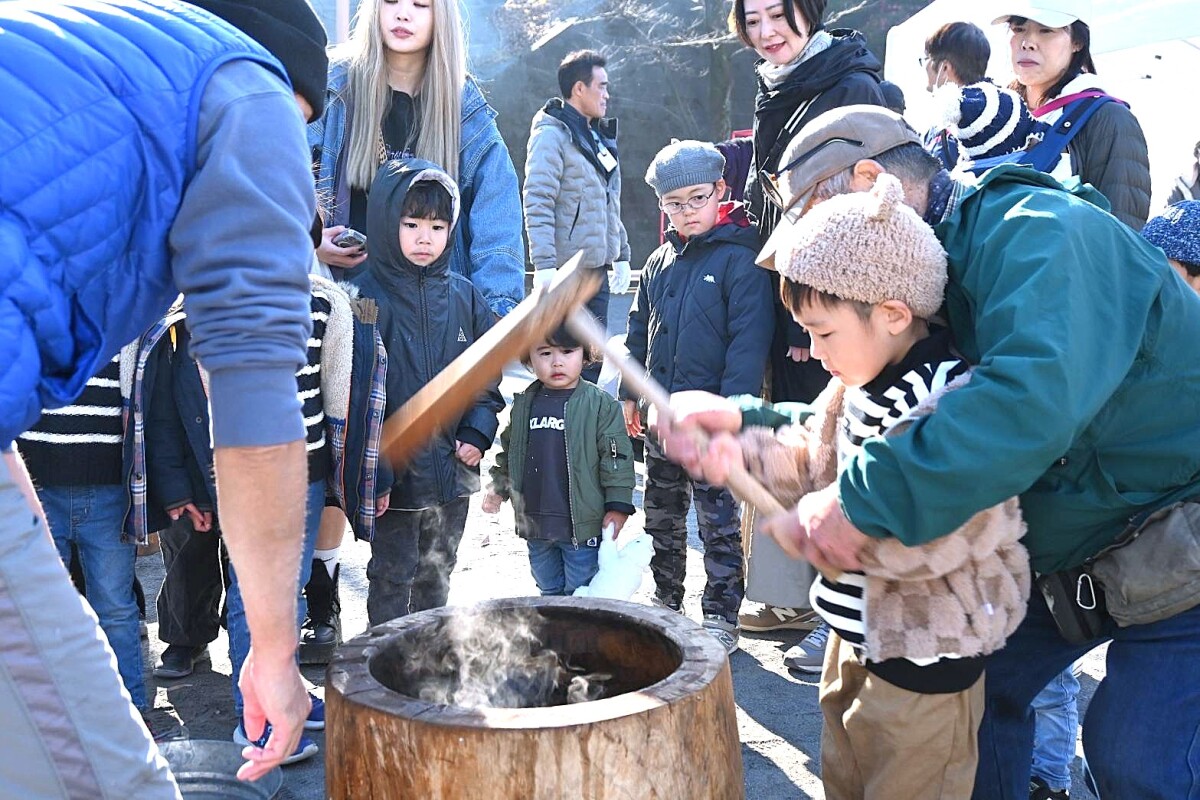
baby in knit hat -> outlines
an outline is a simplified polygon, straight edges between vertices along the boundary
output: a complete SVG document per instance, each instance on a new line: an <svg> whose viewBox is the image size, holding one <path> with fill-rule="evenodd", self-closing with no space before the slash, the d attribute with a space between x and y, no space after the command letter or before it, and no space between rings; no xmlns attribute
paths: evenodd
<svg viewBox="0 0 1200 800"><path fill-rule="evenodd" d="M696 141L677 141L659 151L645 176L670 224L664 243L647 258L629 318L626 344L631 358L643 364L669 392L698 389L726 396L760 393L774 326L770 275L753 263L760 245L756 230L750 226L740 203L721 202L727 186L722 178L726 160L713 144ZM683 469L667 459L654 441L646 442L645 530L654 540L653 570L657 604L679 611L683 600L689 506L696 504L707 582L701 603L704 627L732 654L739 642L738 611L743 599L743 557L738 506L727 489L688 479ZM621 386L627 429L634 438L643 433L635 395Z"/></svg>
<svg viewBox="0 0 1200 800"><path fill-rule="evenodd" d="M1029 559L1019 540L1025 532L1016 497L1002 504L978 513L952 534L912 548L895 538L871 539L859 556L864 572L817 578L810 592L811 606L832 630L821 675L820 702L823 711L822 770L827 796L845 798L876 796L927 797L934 785L939 797L970 797L977 765L976 733L983 711L983 659L1002 646L1024 615L1030 587ZM953 350L947 330L934 322L947 281L947 258L934 233L906 203L900 182L885 172L868 192L843 194L815 205L796 225L790 244L776 255L784 305L812 337L811 352L833 376L805 424L782 428L748 427L737 436L716 435L703 474L719 480L728 470L713 463L740 463L788 508L809 492L836 492L839 483L858 479L848 471L858 451L872 452L872 441L920 425L919 418L935 412L942 394L969 381L969 367ZM762 527L783 544L801 535L796 513L769 519ZM953 476L947 476L946 493L954 492Z"/></svg>
<svg viewBox="0 0 1200 800"><path fill-rule="evenodd" d="M977 83L961 87L949 83L935 91L934 100L941 117L941 127L949 134L957 149L957 162L945 163L950 153L934 152L947 169L968 168L976 162L1008 155L1034 146L1044 135L1049 126L1034 118L1024 101L1015 91L1000 86L986 79Z"/></svg>

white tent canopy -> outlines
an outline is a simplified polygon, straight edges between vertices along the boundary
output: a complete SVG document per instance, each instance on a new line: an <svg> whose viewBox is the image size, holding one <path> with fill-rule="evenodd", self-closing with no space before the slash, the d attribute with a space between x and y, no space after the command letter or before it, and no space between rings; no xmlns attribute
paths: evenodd
<svg viewBox="0 0 1200 800"><path fill-rule="evenodd" d="M1193 148L1200 139L1200 106L1197 102L1196 85L1200 75L1200 4L1194 0L1157 0L1135 3L1125 0L1094 0L1090 24L1099 82L1106 91L1130 103L1145 132L1149 147L1153 188L1152 215L1164 204L1175 176L1190 163ZM1005 86L1012 78L1007 26L990 23L1006 9L1003 0L936 0L888 33L885 78L902 87L908 103L907 118L920 131L935 123L933 107L926 89L926 76L918 60L924 53L924 40L946 22L971 21L986 32L993 48L987 75Z"/></svg>

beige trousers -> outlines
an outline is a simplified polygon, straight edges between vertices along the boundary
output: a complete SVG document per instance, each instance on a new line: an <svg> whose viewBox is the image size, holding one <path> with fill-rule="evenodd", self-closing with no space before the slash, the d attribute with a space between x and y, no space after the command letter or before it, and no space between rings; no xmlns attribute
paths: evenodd
<svg viewBox="0 0 1200 800"><path fill-rule="evenodd" d="M833 633L826 652L820 691L820 703L824 720L821 755L823 781L827 800L967 800L972 794L978 758L978 730L984 710L984 679L982 675L970 689L950 694L921 694L902 689L868 672L859 662L852 646Z"/></svg>

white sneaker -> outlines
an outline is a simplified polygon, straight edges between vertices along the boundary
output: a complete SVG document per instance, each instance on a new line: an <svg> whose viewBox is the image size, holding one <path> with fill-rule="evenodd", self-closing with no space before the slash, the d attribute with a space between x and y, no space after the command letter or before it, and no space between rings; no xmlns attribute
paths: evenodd
<svg viewBox="0 0 1200 800"><path fill-rule="evenodd" d="M730 623L718 615L705 615L702 626L707 632L714 636L725 649L728 656L739 650L739 643L740 633L737 625Z"/></svg>
<svg viewBox="0 0 1200 800"><path fill-rule="evenodd" d="M830 631L829 625L823 622L806 636L801 642L793 646L785 653L784 660L785 667L809 674L820 674L823 667L825 652L828 642Z"/></svg>

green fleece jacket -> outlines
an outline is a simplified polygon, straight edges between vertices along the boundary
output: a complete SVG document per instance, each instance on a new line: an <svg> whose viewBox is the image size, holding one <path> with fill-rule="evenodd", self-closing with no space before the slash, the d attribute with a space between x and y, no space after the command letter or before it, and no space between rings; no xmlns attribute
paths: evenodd
<svg viewBox="0 0 1200 800"><path fill-rule="evenodd" d="M565 422L568 474L562 477L568 484L575 543L598 536L606 510L633 515L632 495L636 480L632 444L626 432L621 406L616 400L589 382L581 380L565 406ZM517 534L527 536L522 500L522 483L524 478L530 411L533 399L544 385L536 379L528 388L514 397L509 424L500 434L501 449L490 472L493 490L503 498L512 500L517 519Z"/></svg>
<svg viewBox="0 0 1200 800"><path fill-rule="evenodd" d="M1171 270L1162 253L1101 209L1098 192L1086 186L1071 195L1049 176L1007 165L985 174L935 230L948 253L949 271L945 311L958 348L976 368L970 384L944 398L936 414L921 419L900 436L869 440L844 469L839 479L842 508L857 528L875 537L894 536L907 544L920 544L950 533L978 511L1018 494L1028 529L1025 544L1039 573L1077 566L1115 538L1136 512L1200 493L1200 300Z"/></svg>

